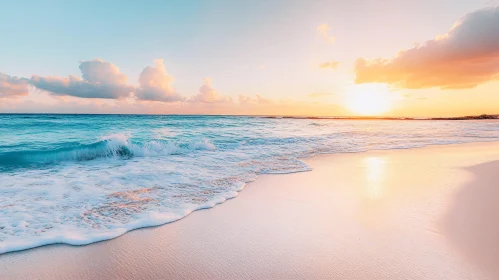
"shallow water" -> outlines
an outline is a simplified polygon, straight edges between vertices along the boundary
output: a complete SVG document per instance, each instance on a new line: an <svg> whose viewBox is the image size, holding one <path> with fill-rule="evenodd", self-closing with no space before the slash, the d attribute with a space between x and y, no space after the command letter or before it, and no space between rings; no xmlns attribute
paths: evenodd
<svg viewBox="0 0 499 280"><path fill-rule="evenodd" d="M0 253L30 248L51 243L86 244L115 237L133 229L167 223L181 218L195 210L213 206L237 195L244 185L263 173L287 173L311 170L300 158L320 153L358 152L376 149L392 149L421 147L426 145L460 143L499 140L499 121L338 120L274 119L254 117L101 115L0 115Z"/></svg>

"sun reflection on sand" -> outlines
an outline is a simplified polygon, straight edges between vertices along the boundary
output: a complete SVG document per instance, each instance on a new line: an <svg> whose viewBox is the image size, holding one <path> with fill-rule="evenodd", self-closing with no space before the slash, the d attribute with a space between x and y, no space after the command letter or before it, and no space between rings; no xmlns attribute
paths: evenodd
<svg viewBox="0 0 499 280"><path fill-rule="evenodd" d="M368 157L364 160L366 171L367 184L366 186L367 190L366 192L368 197L372 199L378 199L382 196L383 188L382 182L385 174L386 166L386 160L380 157Z"/></svg>
<svg viewBox="0 0 499 280"><path fill-rule="evenodd" d="M388 163L386 158L377 156L371 156L362 159L360 166L362 170L359 174L363 174L358 179L361 187L363 188L358 189L358 218L360 223L367 227L381 229L385 224L387 217L386 207L390 202L390 194L387 188L387 178L389 171Z"/></svg>

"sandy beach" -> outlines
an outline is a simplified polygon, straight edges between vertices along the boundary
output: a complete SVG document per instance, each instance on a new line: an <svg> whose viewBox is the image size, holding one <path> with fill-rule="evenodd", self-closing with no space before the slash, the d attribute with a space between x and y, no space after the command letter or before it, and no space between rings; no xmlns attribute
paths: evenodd
<svg viewBox="0 0 499 280"><path fill-rule="evenodd" d="M194 212L182 220L159 227L136 230L115 239L86 246L52 245L0 256L0 279L453 279L499 279L499 226L496 219L499 208L499 143L476 143L403 150L372 151L361 153L322 155L304 160L315 169L309 172L280 175L262 175L255 182L248 184L239 196L211 209Z"/></svg>

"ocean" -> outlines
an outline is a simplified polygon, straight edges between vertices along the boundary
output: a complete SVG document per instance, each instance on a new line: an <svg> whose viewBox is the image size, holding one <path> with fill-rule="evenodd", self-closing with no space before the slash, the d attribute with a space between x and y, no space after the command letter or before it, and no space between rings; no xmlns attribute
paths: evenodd
<svg viewBox="0 0 499 280"><path fill-rule="evenodd" d="M499 140L499 121L365 120L303 119L225 116L127 115L42 115L0 114L0 254L55 243L82 245L117 237L133 229L164 224L183 218L193 211L212 207L236 196L248 182L254 181L259 175L308 171L313 169L300 159L323 153L330 154L385 149L402 149L435 145Z"/></svg>

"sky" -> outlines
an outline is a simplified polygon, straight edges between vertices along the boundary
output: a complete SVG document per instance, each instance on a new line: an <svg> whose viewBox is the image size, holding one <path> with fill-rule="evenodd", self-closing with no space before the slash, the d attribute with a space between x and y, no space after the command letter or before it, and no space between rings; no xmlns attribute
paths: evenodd
<svg viewBox="0 0 499 280"><path fill-rule="evenodd" d="M424 117L487 114L499 114L499 2L487 0L374 0L330 1L272 0L238 1L220 0L144 1L29 1L2 1L0 14L0 113L130 113L153 114L228 114L344 116L367 115Z"/></svg>

